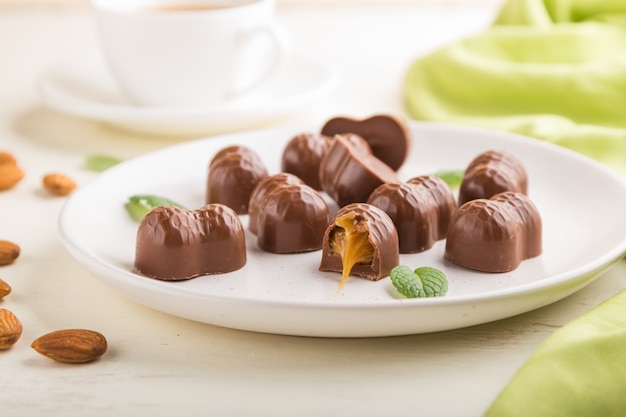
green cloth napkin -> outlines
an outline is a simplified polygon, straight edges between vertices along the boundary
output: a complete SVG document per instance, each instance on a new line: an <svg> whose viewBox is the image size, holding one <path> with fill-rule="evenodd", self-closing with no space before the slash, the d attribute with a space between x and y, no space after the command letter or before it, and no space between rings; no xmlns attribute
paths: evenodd
<svg viewBox="0 0 626 417"><path fill-rule="evenodd" d="M626 415L626 289L553 333L520 369L491 406L484 417L622 417Z"/></svg>
<svg viewBox="0 0 626 417"><path fill-rule="evenodd" d="M611 167L626 177L626 0L511 0L504 4L493 25L485 31L419 58L410 65L405 78L404 95L407 112L411 118L473 125L518 133L555 143L587 155Z"/></svg>

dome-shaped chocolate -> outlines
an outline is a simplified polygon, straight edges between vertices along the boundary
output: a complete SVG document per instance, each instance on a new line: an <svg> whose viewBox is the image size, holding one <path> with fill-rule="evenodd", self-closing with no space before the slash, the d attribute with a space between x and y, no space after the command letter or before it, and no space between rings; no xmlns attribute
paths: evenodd
<svg viewBox="0 0 626 417"><path fill-rule="evenodd" d="M257 223L259 214L261 209L265 204L264 200L268 194L269 194L277 188L289 184L303 184L304 182L298 177L289 173L281 173L264 177L258 183L253 190L250 197L248 211L249 222L248 223L248 230L254 234L257 234Z"/></svg>
<svg viewBox="0 0 626 417"><path fill-rule="evenodd" d="M392 220L384 211L372 205L363 203L354 203L341 208L333 217L324 235L321 261L319 269L323 271L330 271L343 273L342 284L349 273L373 280L378 280L389 275L392 269L399 264L399 250L398 235ZM343 260L348 260L345 266Z"/></svg>
<svg viewBox="0 0 626 417"><path fill-rule="evenodd" d="M282 171L296 175L300 178L308 185L317 190L321 190L319 178L319 166L322 159L330 145L331 138L324 135L311 133L303 133L294 137L288 142L283 151L281 162Z"/></svg>
<svg viewBox="0 0 626 417"><path fill-rule="evenodd" d="M526 170L520 161L512 155L501 151L492 150L483 153L474 158L467 167L459 190L458 204L461 205L470 200L485 198L487 199L499 193L507 191L518 192L523 194L527 194L528 182Z"/></svg>
<svg viewBox="0 0 626 417"><path fill-rule="evenodd" d="M294 253L318 250L322 248L322 239L329 221L329 211L326 203L320 194L312 188L304 184L283 184L266 195L260 208L257 220L257 244L264 251L275 253Z"/></svg>
<svg viewBox="0 0 626 417"><path fill-rule="evenodd" d="M398 231L399 247L400 253L410 253L421 252L431 248L438 239L438 224L437 207L431 196L421 192L416 185L405 183L388 183L380 186L371 194L367 202L379 208L389 215Z"/></svg>
<svg viewBox="0 0 626 417"><path fill-rule="evenodd" d="M246 148L234 146L221 151L210 162L208 173L206 197L207 204L212 203L224 204L232 208L237 214L247 214L251 192L261 179L268 175L267 169L257 154Z"/></svg>

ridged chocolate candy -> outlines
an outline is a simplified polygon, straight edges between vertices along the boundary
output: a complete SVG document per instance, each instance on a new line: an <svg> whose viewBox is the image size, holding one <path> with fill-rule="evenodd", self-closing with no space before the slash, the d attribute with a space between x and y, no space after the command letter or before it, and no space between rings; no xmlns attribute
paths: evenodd
<svg viewBox="0 0 626 417"><path fill-rule="evenodd" d="M506 192L495 195L490 199L480 199L472 200L460 206L452 217L448 231L445 252L445 258L454 264L471 269L488 272L506 272L516 269L523 260L539 256L542 252L542 223L540 215L536 207L528 197L521 193Z"/></svg>
<svg viewBox="0 0 626 417"><path fill-rule="evenodd" d="M394 171L384 163L373 155L362 148L352 145L344 135L335 135L332 140L331 146L322 160L320 166L319 176L322 189L341 207L351 203L360 202L366 202L373 190L385 183L399 181Z"/></svg>
<svg viewBox="0 0 626 417"><path fill-rule="evenodd" d="M331 137L337 134L341 134L354 133L364 138L371 148L374 155L382 161L392 169L397 171L402 165L407 157L411 141L410 131L404 122L398 118L390 115L381 114L372 116L368 118L361 120L345 117L335 117L328 120L321 129L321 133Z"/></svg>
<svg viewBox="0 0 626 417"><path fill-rule="evenodd" d="M399 264L399 253L398 234L391 218L383 211L375 206L363 203L354 203L341 208L333 217L324 235L320 271L330 271L342 273L340 290L349 274L360 276L372 280L378 280L389 275L392 269Z"/></svg>
<svg viewBox="0 0 626 417"><path fill-rule="evenodd" d="M263 250L268 252L285 254L312 251L321 249L323 236L329 221L329 211L326 203L318 192L305 184L282 184L267 194L259 211L257 221L257 245Z"/></svg>
<svg viewBox="0 0 626 417"><path fill-rule="evenodd" d="M467 167L459 190L458 204L461 205L466 202L474 199L489 198L499 193L507 191L518 192L523 194L527 194L528 183L526 170L520 161L512 155L505 152L494 150L490 150L483 153L474 158Z"/></svg>
<svg viewBox="0 0 626 417"><path fill-rule="evenodd" d="M259 156L248 148L239 146L232 146L222 150L216 154L209 164L206 197L206 203L218 203L227 205L239 214L247 214L251 192L261 179L268 175L267 170Z"/></svg>
<svg viewBox="0 0 626 417"><path fill-rule="evenodd" d="M265 205L264 200L267 196L269 194L277 188L289 184L303 184L303 181L298 177L289 173L280 173L274 175L263 177L258 183L253 190L250 197L248 211L249 222L248 223L248 228L253 234L257 234L257 222L260 210Z"/></svg>
<svg viewBox="0 0 626 417"><path fill-rule="evenodd" d="M296 175L300 178L308 185L317 190L321 190L319 178L319 166L322 159L330 146L331 138L324 135L312 133L303 133L292 138L284 148L281 161L281 165L282 171Z"/></svg>
<svg viewBox="0 0 626 417"><path fill-rule="evenodd" d="M445 238L450 217L456 206L454 196L445 182L437 177L422 176L405 183L390 183L379 186L369 197L368 203L378 207L388 214L395 224L398 233L400 253L413 253L422 252L430 248L439 240Z"/></svg>
<svg viewBox="0 0 626 417"><path fill-rule="evenodd" d="M190 279L201 275L226 273L242 268L246 262L245 236L243 226L237 214L229 207L219 204L211 204L197 210L191 210L170 206L160 206L150 211L140 223L137 234L135 260L134 264L136 271L146 276L162 280L174 281Z"/></svg>
<svg viewBox="0 0 626 417"><path fill-rule="evenodd" d="M422 175L408 180L408 184L413 184L425 190L433 199L437 207L438 227L438 233L437 240L445 239L449 223L453 214L456 210L458 206L454 194L446 182L440 177L433 175Z"/></svg>

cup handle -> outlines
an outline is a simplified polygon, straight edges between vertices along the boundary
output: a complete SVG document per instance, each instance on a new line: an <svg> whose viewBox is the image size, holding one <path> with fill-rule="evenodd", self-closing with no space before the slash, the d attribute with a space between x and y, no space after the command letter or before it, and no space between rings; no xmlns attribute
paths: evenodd
<svg viewBox="0 0 626 417"><path fill-rule="evenodd" d="M231 85L230 91L228 95L231 100L255 89L268 81L275 72L284 62L291 48L291 39L286 30L281 26L276 24L260 26L241 33L237 40L238 51L244 51L246 44L250 44L253 40L264 37L270 41L270 52L272 56L265 65L262 71L249 79L244 83L236 83L240 77L234 76ZM246 62L240 58L233 72L237 73Z"/></svg>

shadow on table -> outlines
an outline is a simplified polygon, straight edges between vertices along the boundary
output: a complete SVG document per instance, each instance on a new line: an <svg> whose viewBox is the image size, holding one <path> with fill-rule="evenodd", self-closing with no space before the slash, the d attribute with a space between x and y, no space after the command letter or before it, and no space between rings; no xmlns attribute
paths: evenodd
<svg viewBox="0 0 626 417"><path fill-rule="evenodd" d="M185 136L180 137L143 134L123 130L114 126L66 115L40 105L27 108L14 119L11 127L16 132L18 136L39 146L85 153L104 153L113 154L117 152L127 156L139 154L191 139Z"/></svg>

